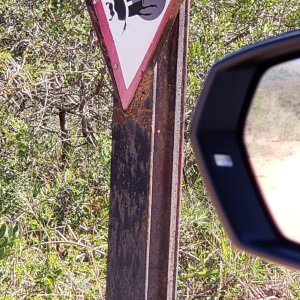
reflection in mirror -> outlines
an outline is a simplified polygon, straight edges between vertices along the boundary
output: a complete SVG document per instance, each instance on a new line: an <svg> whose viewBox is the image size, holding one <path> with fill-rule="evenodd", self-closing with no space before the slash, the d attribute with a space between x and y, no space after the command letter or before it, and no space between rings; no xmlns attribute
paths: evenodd
<svg viewBox="0 0 300 300"><path fill-rule="evenodd" d="M287 238L295 242L300 243L300 59L285 62L274 66L266 72L260 81L249 110L244 131L244 140L252 167L266 204L275 223L281 233Z"/></svg>

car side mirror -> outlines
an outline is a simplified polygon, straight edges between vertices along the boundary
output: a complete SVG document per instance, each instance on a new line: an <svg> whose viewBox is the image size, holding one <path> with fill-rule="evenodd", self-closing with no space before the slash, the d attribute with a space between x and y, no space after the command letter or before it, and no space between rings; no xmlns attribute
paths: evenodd
<svg viewBox="0 0 300 300"><path fill-rule="evenodd" d="M191 136L194 152L212 199L229 234L239 247L256 255L284 264L300 268L300 193L297 188L300 184L300 31L294 31L250 46L220 60L212 68L205 82L197 103L191 127Z"/></svg>

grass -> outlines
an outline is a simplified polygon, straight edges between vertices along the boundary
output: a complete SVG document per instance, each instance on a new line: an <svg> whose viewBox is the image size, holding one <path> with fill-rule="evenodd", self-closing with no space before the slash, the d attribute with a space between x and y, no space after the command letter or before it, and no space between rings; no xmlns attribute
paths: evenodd
<svg viewBox="0 0 300 300"><path fill-rule="evenodd" d="M109 135L105 131L95 134L98 142L95 148L87 143L71 141L71 145L81 145L68 148L68 163L63 169L61 165L60 136L48 133L47 139L43 136L37 136L28 124L10 113L2 109L0 117L1 138L0 181L0 299L105 299L105 293L109 181L111 144ZM299 275L298 273L251 256L236 249L229 240L216 214L201 178L192 162L190 148L187 148L181 212L181 225L178 279L178 299L298 299L300 295Z"/></svg>
<svg viewBox="0 0 300 300"><path fill-rule="evenodd" d="M184 187L184 194L182 202L181 217L180 262L178 288L178 299L238 299L243 300L254 299L299 299L300 295L300 284L298 272L257 258L237 249L230 241L227 236L206 192L200 176L192 186L188 185Z"/></svg>
<svg viewBox="0 0 300 300"><path fill-rule="evenodd" d="M84 1L69 2L57 0L35 1L34 7L30 1L0 1L0 223L0 299L105 299L105 290L111 139L110 141L111 86L98 45L96 37L92 30ZM181 211L181 226L178 279L178 299L243 299L248 300L300 299L299 272L272 264L237 250L230 242L215 212L198 171L187 138L186 143L183 193ZM299 10L293 1L285 1L284 8L282 1L196 1L192 2L190 33L188 94L186 104L186 118L189 123L196 97L210 66L214 60L249 43L279 32L299 26ZM94 129L94 148L90 145L80 131L83 117L90 116ZM63 151L58 115L63 109L67 111L68 131L67 146ZM67 159L67 164L62 162L63 153Z"/></svg>
<svg viewBox="0 0 300 300"><path fill-rule="evenodd" d="M104 135L100 137L101 141L100 146L95 149L85 146L81 147L80 151L76 148L69 152L69 165L64 169L59 168L59 157L55 146L58 141L49 138L46 144L43 140L35 140L30 127L19 119L2 112L1 135L1 155L0 209L1 213L0 242L0 299L43 299L47 297L54 299L103 299L105 292L105 283L107 236L108 188L110 161L110 139ZM3 244L1 233L3 227L3 235Z"/></svg>

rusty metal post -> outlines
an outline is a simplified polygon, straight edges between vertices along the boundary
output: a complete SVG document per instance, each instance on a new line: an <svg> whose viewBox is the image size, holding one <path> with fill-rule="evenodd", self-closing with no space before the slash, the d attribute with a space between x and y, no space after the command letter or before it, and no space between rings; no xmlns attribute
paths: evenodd
<svg viewBox="0 0 300 300"><path fill-rule="evenodd" d="M107 285L107 300L145 300L176 299L176 285L178 252L180 196L181 188L184 121L184 106L186 75L187 37L189 2L186 0L182 6L174 24L161 51L156 51L155 66L149 68L143 78L139 88L128 110L124 111L119 100L114 98L112 130L112 152L108 252ZM93 12L89 11L93 21ZM96 31L98 26L94 24Z"/></svg>
<svg viewBox="0 0 300 300"><path fill-rule="evenodd" d="M152 154L153 158L152 191L150 234L148 280L148 299L176 299L176 288L178 252L180 203L183 147L184 115L184 107L186 76L186 62L188 17L189 3L185 2L182 6L177 19L161 53L155 70L154 87L156 94L154 105L155 112L154 116L153 141L154 146Z"/></svg>
<svg viewBox="0 0 300 300"><path fill-rule="evenodd" d="M147 299L151 300L168 299L176 299L176 285L179 227L179 208L181 185L183 141L183 118L186 74L186 53L187 37L188 3L184 3L158 59L156 66L146 74L134 100L128 111L124 112L118 100L114 102L112 164L110 206L108 265L107 284L107 299L113 300L122 299Z"/></svg>

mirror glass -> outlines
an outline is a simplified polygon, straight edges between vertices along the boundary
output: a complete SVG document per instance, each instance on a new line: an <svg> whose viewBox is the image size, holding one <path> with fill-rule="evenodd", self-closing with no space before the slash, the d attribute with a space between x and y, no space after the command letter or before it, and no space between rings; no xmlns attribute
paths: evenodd
<svg viewBox="0 0 300 300"><path fill-rule="evenodd" d="M260 81L253 99L251 105L247 118L244 133L244 140L252 167L266 204L275 223L281 233L287 238L295 242L300 243L300 59L285 62L274 66L266 71Z"/></svg>

